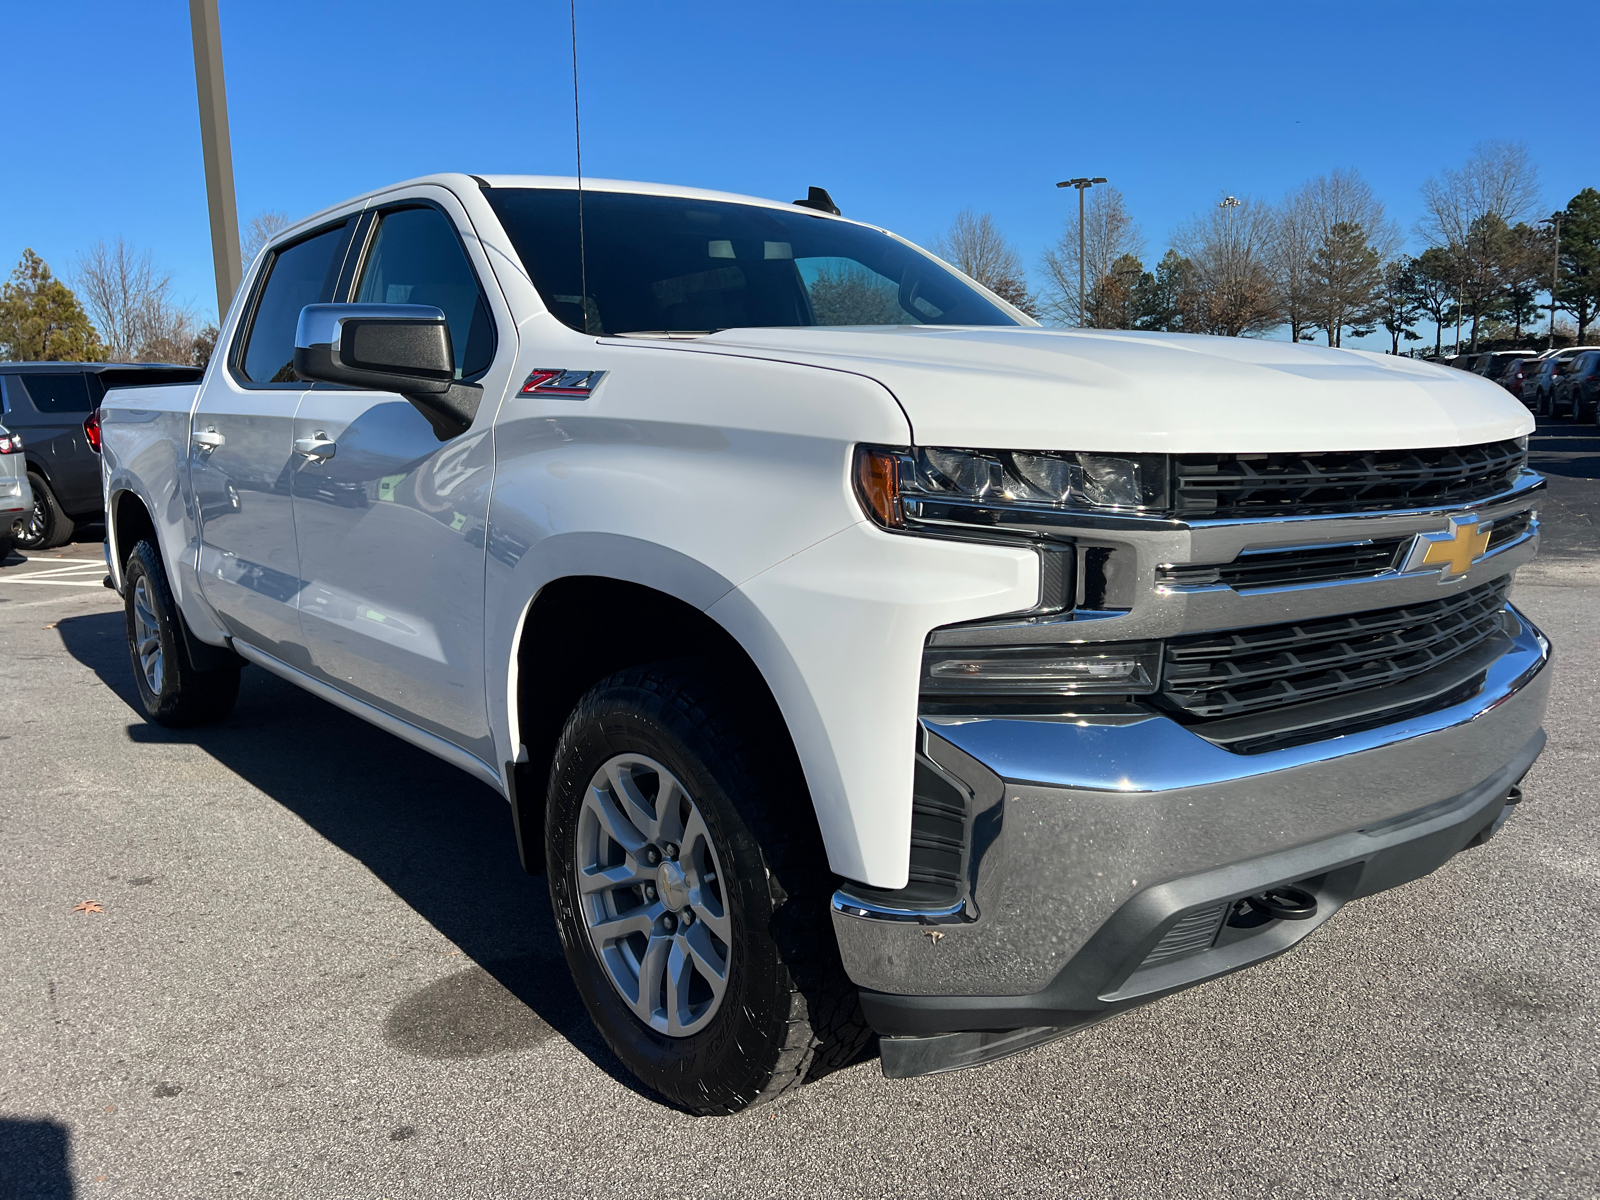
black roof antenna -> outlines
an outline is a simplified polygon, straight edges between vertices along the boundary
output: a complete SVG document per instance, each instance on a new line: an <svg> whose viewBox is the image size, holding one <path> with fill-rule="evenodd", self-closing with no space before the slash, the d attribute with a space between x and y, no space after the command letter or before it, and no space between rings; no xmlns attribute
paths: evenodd
<svg viewBox="0 0 1600 1200"><path fill-rule="evenodd" d="M796 200L791 203L795 205L829 213L836 215L843 215L826 189L812 185L808 190L808 196L804 199Z"/></svg>
<svg viewBox="0 0 1600 1200"><path fill-rule="evenodd" d="M569 10L571 26L574 97L574 121L577 176L577 194L580 270L580 296L579 300L583 315L584 334L590 333L590 302L587 290L584 226L583 184L581 161L581 129L579 112L578 60L576 29L575 0L569 0Z"/></svg>

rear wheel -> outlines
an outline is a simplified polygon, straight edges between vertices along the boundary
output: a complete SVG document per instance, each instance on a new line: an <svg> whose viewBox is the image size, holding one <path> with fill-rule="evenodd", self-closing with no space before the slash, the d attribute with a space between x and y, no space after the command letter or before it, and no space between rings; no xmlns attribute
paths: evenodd
<svg viewBox="0 0 1600 1200"><path fill-rule="evenodd" d="M33 498L33 505L21 522L16 541L23 549L35 551L55 548L71 540L75 527L73 520L65 514L43 477L36 472L28 471L28 478Z"/></svg>
<svg viewBox="0 0 1600 1200"><path fill-rule="evenodd" d="M148 541L140 541L131 552L124 573L125 621L130 659L142 706L149 720L175 728L219 721L230 713L237 698L241 664L236 661L204 671L195 667L179 623L182 619L173 597L160 555Z"/></svg>
<svg viewBox="0 0 1600 1200"><path fill-rule="evenodd" d="M692 663L626 670L595 685L569 718L554 759L546 824L548 876L562 946L586 1007L609 1046L637 1077L671 1102L698 1114L726 1114L763 1102L852 1059L869 1036L834 942L827 902L832 883L795 755L767 716L751 716L716 675Z"/></svg>

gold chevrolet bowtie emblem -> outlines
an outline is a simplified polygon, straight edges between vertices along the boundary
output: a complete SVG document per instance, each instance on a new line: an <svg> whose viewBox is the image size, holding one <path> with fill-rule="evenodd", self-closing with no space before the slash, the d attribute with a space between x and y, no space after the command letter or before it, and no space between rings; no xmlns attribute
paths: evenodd
<svg viewBox="0 0 1600 1200"><path fill-rule="evenodd" d="M1451 519L1449 531L1443 533L1418 535L1419 547L1423 551L1419 559L1414 554L1412 569L1419 570L1433 566L1443 566L1441 581L1462 576L1486 552L1490 537L1490 524L1473 517Z"/></svg>

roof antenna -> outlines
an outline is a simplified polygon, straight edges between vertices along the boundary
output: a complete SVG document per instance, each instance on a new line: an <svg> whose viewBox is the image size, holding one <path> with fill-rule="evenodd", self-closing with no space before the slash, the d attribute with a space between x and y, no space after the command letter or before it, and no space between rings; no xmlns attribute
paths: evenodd
<svg viewBox="0 0 1600 1200"><path fill-rule="evenodd" d="M579 108L579 91L575 0L569 0L571 28L574 95L574 111L580 262L580 305L583 315L583 333L590 333L589 309L590 302L587 290L583 197L583 182L581 160L581 128Z"/></svg>

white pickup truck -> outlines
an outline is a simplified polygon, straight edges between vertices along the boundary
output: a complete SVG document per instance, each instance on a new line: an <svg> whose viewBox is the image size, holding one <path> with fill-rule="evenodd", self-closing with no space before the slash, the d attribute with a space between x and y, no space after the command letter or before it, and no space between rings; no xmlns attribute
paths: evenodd
<svg viewBox="0 0 1600 1200"><path fill-rule="evenodd" d="M821 188L793 204L660 185L444 174L384 189L320 213L282 233L252 264L201 384L113 390L101 410L108 552L140 693L151 720L183 725L227 716L245 663L276 674L448 761L507 796L524 866L545 871L564 950L591 1017L627 1067L669 1100L699 1113L734 1112L853 1059L876 1031L886 1074L900 1077L982 1063L1287 950L1354 899L1420 876L1501 826L1542 743L1550 644L1507 600L1513 570L1536 552L1539 477L1527 468L1528 411L1489 381L1401 358L1256 340L1047 328L889 231L842 218Z"/></svg>

